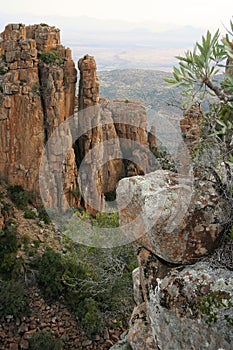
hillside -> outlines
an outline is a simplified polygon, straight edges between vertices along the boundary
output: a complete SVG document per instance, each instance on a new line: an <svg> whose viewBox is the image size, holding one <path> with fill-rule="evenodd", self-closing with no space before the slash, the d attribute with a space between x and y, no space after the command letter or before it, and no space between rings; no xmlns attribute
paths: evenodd
<svg viewBox="0 0 233 350"><path fill-rule="evenodd" d="M182 116L182 88L170 88L163 78L171 76L171 73L158 70L132 69L115 69L117 70L105 71L99 71L98 74L100 82L100 95L111 100L118 99L126 99L139 101L144 103L147 109L147 115L149 126L158 124L157 117L160 115L167 117L170 119L180 119ZM209 98L213 101L213 97L208 97L202 107L207 108ZM222 75L220 74L217 78L218 82L222 80Z"/></svg>
<svg viewBox="0 0 233 350"><path fill-rule="evenodd" d="M139 101L144 103L147 109L148 122L153 124L153 116L157 116L161 112L162 114L180 118L182 111L178 108L172 106L172 104L179 106L181 105L181 89L177 88L169 88L167 83L163 79L171 74L163 71L155 70L131 69L122 69L124 70L100 71L98 73L100 84L100 95L109 98L110 100L117 99L126 99Z"/></svg>
<svg viewBox="0 0 233 350"><path fill-rule="evenodd" d="M129 269L129 263L136 260L130 248L126 249L112 250L105 254L100 250L71 243L69 239L60 233L50 221L46 213L42 207L36 208L32 206L30 194L19 186L8 186L4 181L0 180L0 307L0 350L8 349L13 350L25 349L36 350L48 349L67 350L75 349L108 350L119 338L120 334L126 330L129 315L133 307L131 272L127 270L122 271L123 264ZM121 262L121 273L116 265L109 266L108 259L116 264ZM106 224L103 218L99 218L99 224ZM105 267L103 279L102 263ZM112 287L115 291L113 298ZM86 213L84 219L88 220Z"/></svg>

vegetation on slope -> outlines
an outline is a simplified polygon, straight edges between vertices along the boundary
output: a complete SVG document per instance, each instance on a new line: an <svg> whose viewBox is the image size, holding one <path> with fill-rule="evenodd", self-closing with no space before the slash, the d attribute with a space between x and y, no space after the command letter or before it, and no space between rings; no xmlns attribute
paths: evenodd
<svg viewBox="0 0 233 350"><path fill-rule="evenodd" d="M1 261L0 266L1 296L0 317L6 318L10 316L14 322L19 318L30 315L31 310L28 297L28 283L38 286L41 294L48 303L59 302L65 304L76 317L87 335L101 334L107 325L114 319L121 325L126 326L133 307L132 277L131 272L137 264L136 255L133 246L127 246L111 249L99 249L76 244L66 236L61 237L58 231L53 239L54 228L47 220L43 210L32 208L29 193L25 191L19 186L12 186L7 189L3 185L0 200L0 213L7 217L0 233L0 253ZM102 213L93 218L82 211L77 213L85 221L93 222L100 227L118 227L118 216ZM31 341L31 349L36 348L37 339L45 347L53 343L48 334L42 335L37 334ZM35 235L35 231L46 230L51 237L44 237ZM59 238L60 244L56 243Z"/></svg>

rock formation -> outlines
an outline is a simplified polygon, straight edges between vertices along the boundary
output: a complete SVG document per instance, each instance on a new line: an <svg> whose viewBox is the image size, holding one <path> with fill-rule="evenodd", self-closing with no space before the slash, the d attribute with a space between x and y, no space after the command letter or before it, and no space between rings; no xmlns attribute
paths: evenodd
<svg viewBox="0 0 233 350"><path fill-rule="evenodd" d="M159 170L141 177L135 177L128 179L122 179L119 183L117 190L118 205L120 209L120 224L123 226L132 222L132 230L127 232L140 241L140 244L148 249L157 256L170 263L179 264L193 263L197 259L210 252L217 246L223 230L225 222L229 219L230 213L230 207L227 206L227 202L221 199L211 183L207 181L200 181L196 184L192 184L189 177L179 175L168 171ZM128 202L129 193L134 193L131 201L125 208L124 204ZM137 227L132 221L137 219Z"/></svg>
<svg viewBox="0 0 233 350"><path fill-rule="evenodd" d="M182 165L183 175L170 171L160 170L138 177L121 179L117 187L117 200L123 233L128 241L136 240L140 247L138 251L138 258L139 266L133 273L135 307L129 325L129 330L123 342L114 346L112 350L124 350L129 343L133 350L150 349L166 350L181 349L203 350L208 349L230 349L232 342L232 334L229 330L232 326L233 314L232 271L232 242L227 243L231 248L219 248L215 255L210 254L218 247L224 231L225 223L230 221L231 209L229 201L223 199L211 182L196 175L195 179ZM189 152L199 143L199 132L198 121L201 117L199 111L194 108L189 112L181 122L181 127ZM228 264L218 264L219 256L225 254ZM179 158L187 165L187 155Z"/></svg>
<svg viewBox="0 0 233 350"><path fill-rule="evenodd" d="M87 211L94 215L105 207L106 195L113 193L113 198L117 182L123 177L147 173L153 169L153 161L150 160L149 143L147 139L147 129L146 109L142 104L131 101L116 101L110 102L105 99L99 100L99 85L94 57L87 55L78 62L80 73L77 123L74 130L67 131L67 135L57 127L70 116L74 113L75 105L76 71L70 50L61 45L59 29L44 24L29 26L21 24L9 24L0 37L0 136L0 151L2 155L0 162L0 174L11 185L20 185L31 192L34 202L38 202L40 197L39 178L39 167L45 145L55 130L59 133L57 136L61 144L60 146L54 141L46 151L47 162L40 177L42 187L46 187L44 195L48 207L63 207L67 204L64 198L68 199L69 205L74 206L80 203L81 195L83 205ZM69 151L61 165L61 153L58 147L62 147L69 143ZM79 136L78 140L71 139L78 129ZM73 151L72 144L75 140L75 146ZM59 179L62 171L62 183Z"/></svg>
<svg viewBox="0 0 233 350"><path fill-rule="evenodd" d="M0 63L1 71L0 84L1 88L0 99L1 104L0 115L0 151L1 155L0 164L0 174L11 185L17 184L30 191L36 201L39 197L39 187L38 183L39 167L45 144L55 128L73 113L74 109L76 70L71 57L71 51L60 44L60 33L57 28L41 25L26 26L22 24L8 24L0 37ZM76 169L73 150L71 149L68 155L64 173L64 190L71 204L75 204L71 193L76 187L75 173ZM51 195L51 202L58 200L59 194L53 191ZM56 175L51 173L49 181L53 182ZM55 155L49 155L52 161L56 160L51 158Z"/></svg>
<svg viewBox="0 0 233 350"><path fill-rule="evenodd" d="M76 143L76 157L79 170L79 180L81 192L84 200L83 203L87 211L94 215L99 211L106 208L105 195L110 192L114 192L118 181L125 176L131 176L149 172L150 168L149 161L149 147L146 130L147 126L146 111L145 107L140 103L132 101L109 101L105 99L99 100L99 84L96 69L96 64L93 56L85 55L84 58L80 59L78 65L80 71L78 128L80 136Z"/></svg>
<svg viewBox="0 0 233 350"><path fill-rule="evenodd" d="M141 293L139 300L135 299L137 305L134 310L130 322L130 327L127 336L127 340L133 350L139 350L143 349L150 350L160 349L167 350L180 349L178 350L194 349L192 350L222 349L231 350L232 334L230 330L232 326L233 310L232 275L231 271L223 268L214 266L212 267L210 261L206 260L184 268L169 267L157 259L155 255L151 253L146 249L142 248L139 253L139 266L137 273L134 272L134 284ZM112 350L118 349L121 350L125 348L114 346Z"/></svg>
<svg viewBox="0 0 233 350"><path fill-rule="evenodd" d="M123 341L113 347L112 350L120 350L127 349L127 343L135 350L156 350L191 349L195 350L220 349L230 350L232 341L231 329L233 317L233 292L232 266L232 247L219 249L213 258L210 254L218 245L224 231L224 227L230 216L230 205L220 197L210 182L198 179L190 186L190 178L168 171L158 170L144 176L122 179L117 186L117 200L120 211L120 222L122 226L123 232L129 241L137 240L139 245L138 256L139 267L133 273L135 307L130 320L128 333ZM218 264L218 259L224 252L228 266ZM128 204L130 195L133 196ZM127 233L124 228L127 227Z"/></svg>

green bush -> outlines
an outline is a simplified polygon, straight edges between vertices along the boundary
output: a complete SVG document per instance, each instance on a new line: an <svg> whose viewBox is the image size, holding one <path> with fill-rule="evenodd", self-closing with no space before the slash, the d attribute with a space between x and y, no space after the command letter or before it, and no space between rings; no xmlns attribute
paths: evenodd
<svg viewBox="0 0 233 350"><path fill-rule="evenodd" d="M43 294L47 299L52 300L58 300L64 290L64 285L62 281L62 277L65 269L63 264L61 255L50 248L47 248L46 252L44 253L39 262L39 268L38 283L41 290Z"/></svg>
<svg viewBox="0 0 233 350"><path fill-rule="evenodd" d="M11 210L13 209L12 205L4 201L1 201L2 208L2 212L4 212L8 214L10 214Z"/></svg>
<svg viewBox="0 0 233 350"><path fill-rule="evenodd" d="M106 317L105 315L111 313L111 317L117 317L126 324L127 318L132 312L133 305L132 278L131 274L133 269L137 266L137 260L132 246L128 246L111 249L99 249L75 244L67 239L63 246L67 252L64 256L48 248L37 265L39 270L38 281L39 286L43 295L51 301L56 300L61 296L67 305L76 313L85 329L90 335L99 332L103 327ZM103 225L106 226L105 220ZM100 221L102 225L102 218Z"/></svg>
<svg viewBox="0 0 233 350"><path fill-rule="evenodd" d="M41 242L38 240L33 240L33 243L36 249L39 248Z"/></svg>
<svg viewBox="0 0 233 350"><path fill-rule="evenodd" d="M17 245L16 228L13 226L8 225L7 228L8 229L2 230L0 232L0 238L1 236L0 243L0 254L15 252L17 251Z"/></svg>
<svg viewBox="0 0 233 350"><path fill-rule="evenodd" d="M29 339L30 349L33 350L61 350L63 349L63 345L61 340L59 339L54 339L50 333L46 332L37 332L39 333L34 333L31 339Z"/></svg>
<svg viewBox="0 0 233 350"><path fill-rule="evenodd" d="M29 306L28 300L26 294L24 283L22 281L12 279L14 280L6 281L1 281L0 286L0 317L5 317L3 316L11 315L15 318L19 318L23 316L28 316L30 311Z"/></svg>
<svg viewBox="0 0 233 350"><path fill-rule="evenodd" d="M231 241L233 241L233 225L226 234L227 239Z"/></svg>
<svg viewBox="0 0 233 350"><path fill-rule="evenodd" d="M6 63L6 56L7 55L3 54L1 56L2 61Z"/></svg>
<svg viewBox="0 0 233 350"><path fill-rule="evenodd" d="M0 273L5 277L9 276L16 267L16 263L17 243L16 231L15 227L10 227L9 225L8 229L2 230L0 230Z"/></svg>
<svg viewBox="0 0 233 350"><path fill-rule="evenodd" d="M86 274L81 266L76 259L73 259L71 254L64 257L59 253L55 252L52 248L48 248L44 254L41 258L38 264L39 273L38 278L38 283L41 290L44 296L48 299L53 300L57 300L62 294L66 301L66 303L74 309L76 308L76 305L88 295L86 291L81 291L80 283L86 278Z"/></svg>
<svg viewBox="0 0 233 350"><path fill-rule="evenodd" d="M103 328L103 318L100 311L99 304L97 301L92 298L86 298L82 304L82 307L80 307L79 311L81 311L81 321L82 325L86 328L88 335L93 335L99 333Z"/></svg>
<svg viewBox="0 0 233 350"><path fill-rule="evenodd" d="M36 213L32 210L27 210L26 212L25 210L24 217L24 218L29 219L35 219L36 217Z"/></svg>
<svg viewBox="0 0 233 350"><path fill-rule="evenodd" d="M175 160L171 157L173 156L165 149L167 148L162 148L158 150L156 150L154 146L152 146L151 151L155 157L159 162L161 169L166 170L167 170L178 173L177 172Z"/></svg>
<svg viewBox="0 0 233 350"><path fill-rule="evenodd" d="M62 278L65 287L64 292L64 296L67 303L74 310L76 309L77 305L81 302L88 296L90 296L89 292L86 288L82 288L82 283L87 277L86 272L83 267L72 254L69 254L64 257L63 256L64 272Z"/></svg>
<svg viewBox="0 0 233 350"><path fill-rule="evenodd" d="M46 224L50 224L51 222L51 220L44 207L42 205L38 210L38 215L40 220L44 222Z"/></svg>
<svg viewBox="0 0 233 350"><path fill-rule="evenodd" d="M119 227L119 213L117 212L109 214L110 213L104 212L100 212L98 213L97 213L96 217L92 219L92 221L94 225L95 226L103 228L112 228Z"/></svg>
<svg viewBox="0 0 233 350"><path fill-rule="evenodd" d="M131 245L109 249L103 249L85 246L80 244L76 244L64 238L63 244L69 253L65 254L71 258L74 265L80 265L82 273L77 274L69 272L68 279L66 274L63 275L64 283L69 282L67 283L73 286L65 291L70 293L68 299L72 308L82 320L84 316L83 309L83 304L85 300L91 298L97 303L98 311L104 322L106 314L111 313L112 317L121 317L121 320L125 323L128 316L131 314L133 306L132 279L132 270L137 267L137 259L134 249ZM87 323L84 322L87 329Z"/></svg>
<svg viewBox="0 0 233 350"><path fill-rule="evenodd" d="M22 236L21 241L21 248L25 249L26 248L27 248L30 242L30 238L29 236L25 234L25 235Z"/></svg>
<svg viewBox="0 0 233 350"><path fill-rule="evenodd" d="M2 66L0 66L0 75L4 75L6 72L6 68Z"/></svg>
<svg viewBox="0 0 233 350"><path fill-rule="evenodd" d="M18 185L14 185L16 186L9 186L7 190L8 190L8 194L11 200L15 203L18 208L24 210L25 208L28 204L30 200L29 193L22 188L22 186Z"/></svg>
<svg viewBox="0 0 233 350"><path fill-rule="evenodd" d="M61 58L59 52L58 52L54 50L50 50L52 51L42 52L39 55L39 57L44 63L54 65L62 65L64 63L64 59Z"/></svg>

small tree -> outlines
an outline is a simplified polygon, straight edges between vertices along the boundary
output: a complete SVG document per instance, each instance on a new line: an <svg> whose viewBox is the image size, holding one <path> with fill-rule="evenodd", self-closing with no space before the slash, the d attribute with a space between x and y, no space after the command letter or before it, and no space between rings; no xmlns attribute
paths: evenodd
<svg viewBox="0 0 233 350"><path fill-rule="evenodd" d="M193 152L193 160L195 165L203 176L213 182L221 195L228 200L231 207L233 198L233 176L232 172L233 166L233 41L233 22L230 20L230 30L227 30L226 36L222 38L218 29L213 36L209 30L206 35L202 37L201 43L197 42L192 51L188 51L182 56L178 56L178 66L173 68L173 76L165 79L172 86L181 86L183 89L183 94L185 98L185 104L187 109L195 103L201 104L208 94L215 96L215 102L209 103L209 110L205 112L201 124L201 139L199 144ZM232 226L232 218L228 224Z"/></svg>
<svg viewBox="0 0 233 350"><path fill-rule="evenodd" d="M232 108L233 96L233 76L230 74L233 61L233 44L230 37L233 37L233 22L230 22L231 29L228 32L225 37L221 39L219 30L213 35L208 31L206 35L202 37L202 42L195 45L193 51L187 51L184 56L176 56L179 60L179 67L174 67L172 78L166 78L166 81L175 86L182 86L184 89L184 95L193 102L193 100L203 100L206 93L209 93L218 97L222 103L230 103ZM222 72L222 68L226 68L224 75L225 75L225 79L218 84L219 80L217 75Z"/></svg>

